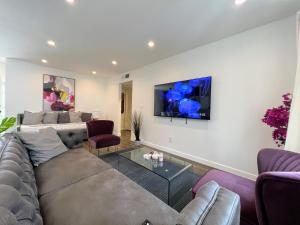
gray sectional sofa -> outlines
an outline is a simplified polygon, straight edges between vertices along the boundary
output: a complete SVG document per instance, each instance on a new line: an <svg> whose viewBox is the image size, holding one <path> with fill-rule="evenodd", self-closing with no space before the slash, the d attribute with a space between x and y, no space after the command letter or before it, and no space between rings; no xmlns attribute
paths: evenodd
<svg viewBox="0 0 300 225"><path fill-rule="evenodd" d="M31 164L27 151L19 140L13 135L6 135L0 142L0 225L15 225L19 224L50 225L140 225L147 219L154 225L173 225L177 224L188 225L239 225L240 204L238 195L219 186L213 182L209 183L199 190L195 199L179 213L129 179L95 156L83 149L70 150L34 168Z"/></svg>
<svg viewBox="0 0 300 225"><path fill-rule="evenodd" d="M63 142L67 147L71 149L81 147L83 142L87 140L87 135L86 122L91 120L92 113L82 112L81 117L81 122L75 123L70 122L69 112L54 112L58 114L58 118L55 122L50 124L43 121L39 124L29 125L24 125L23 123L24 117L24 113L17 114L17 131L27 132L31 132L48 127L51 127L55 129ZM54 114L51 111L49 114ZM60 119L61 116L65 119Z"/></svg>

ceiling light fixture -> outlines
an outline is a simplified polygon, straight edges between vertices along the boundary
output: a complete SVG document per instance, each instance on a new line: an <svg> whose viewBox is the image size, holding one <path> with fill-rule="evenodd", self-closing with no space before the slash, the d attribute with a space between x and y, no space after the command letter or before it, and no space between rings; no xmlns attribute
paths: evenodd
<svg viewBox="0 0 300 225"><path fill-rule="evenodd" d="M92 71L92 74L95 75L98 73L96 71Z"/></svg>
<svg viewBox="0 0 300 225"><path fill-rule="evenodd" d="M248 0L235 0L235 4L237 5L241 5L247 1Z"/></svg>
<svg viewBox="0 0 300 225"><path fill-rule="evenodd" d="M56 45L56 43L52 40L48 40L47 43L49 46L55 47Z"/></svg>
<svg viewBox="0 0 300 225"><path fill-rule="evenodd" d="M45 64L49 62L45 59L42 59L41 62L45 63Z"/></svg>
<svg viewBox="0 0 300 225"><path fill-rule="evenodd" d="M152 48L156 45L155 44L153 41L149 41L148 44L149 47Z"/></svg>
<svg viewBox="0 0 300 225"><path fill-rule="evenodd" d="M117 65L117 61L113 60L112 63L113 65Z"/></svg>
<svg viewBox="0 0 300 225"><path fill-rule="evenodd" d="M66 0L66 2L68 2L70 4L74 4L75 2L75 0Z"/></svg>

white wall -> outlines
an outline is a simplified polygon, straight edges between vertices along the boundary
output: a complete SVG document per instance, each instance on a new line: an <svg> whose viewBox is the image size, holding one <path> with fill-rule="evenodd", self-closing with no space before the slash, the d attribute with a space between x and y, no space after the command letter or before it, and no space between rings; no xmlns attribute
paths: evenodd
<svg viewBox="0 0 300 225"><path fill-rule="evenodd" d="M5 113L5 108L4 106L5 102L4 95L5 85L4 87L5 83L5 63L0 61L0 112L1 110L0 117L0 122L3 118Z"/></svg>
<svg viewBox="0 0 300 225"><path fill-rule="evenodd" d="M142 111L144 118L144 125L142 131L142 140L148 145L186 157L196 161L254 179L257 172L256 157L258 150L265 147L275 147L271 135L271 129L263 124L261 120L267 108L280 104L282 94L292 91L296 65L296 50L295 17L290 17L210 44L172 57L130 72L130 76L133 81L133 109ZM205 121L190 120L186 126L184 119L174 119L172 124L168 118L153 117L154 97L154 85L169 82L211 75L213 79L212 90L211 121ZM109 116L116 121L116 129L120 130L120 87L119 83L124 81L118 76L110 79L108 87L108 94L111 100L108 106Z"/></svg>
<svg viewBox="0 0 300 225"><path fill-rule="evenodd" d="M41 111L43 107L42 104L42 96L43 74L47 74L68 77L76 79L75 84L75 111L81 111L91 112L94 111L101 111L105 115L105 105L106 97L105 99L106 79L97 77L92 75L82 75L76 74L66 71L59 70L47 67L24 62L16 60L7 60L6 65L6 87L5 91L6 111L6 115L15 115L24 111L24 110L35 111Z"/></svg>

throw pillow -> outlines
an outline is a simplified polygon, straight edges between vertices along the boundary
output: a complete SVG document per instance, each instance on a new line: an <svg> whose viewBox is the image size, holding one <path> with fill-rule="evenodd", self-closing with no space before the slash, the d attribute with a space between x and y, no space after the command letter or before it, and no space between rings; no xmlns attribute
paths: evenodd
<svg viewBox="0 0 300 225"><path fill-rule="evenodd" d="M37 132L19 132L17 133L27 149L29 150L29 154L32 161L35 166L39 166L38 165L47 161L54 157L67 151L68 150L61 140L57 134L56 130L50 127L49 128L41 129Z"/></svg>
<svg viewBox="0 0 300 225"><path fill-rule="evenodd" d="M58 119L58 123L70 123L70 119L69 112L62 112L60 113L59 114Z"/></svg>
<svg viewBox="0 0 300 225"><path fill-rule="evenodd" d="M41 124L42 122L44 113L43 112L39 112L33 113L34 112L25 111L24 113L23 124L26 125L32 125Z"/></svg>
<svg viewBox="0 0 300 225"><path fill-rule="evenodd" d="M81 118L81 114L83 113L80 112L69 112L70 118L70 122L73 123L82 122Z"/></svg>
<svg viewBox="0 0 300 225"><path fill-rule="evenodd" d="M45 114L43 119L43 123L46 124L57 124L58 117L58 113L56 112L48 112L46 113Z"/></svg>
<svg viewBox="0 0 300 225"><path fill-rule="evenodd" d="M83 122L87 122L92 120L92 113L82 113L81 117L82 121Z"/></svg>

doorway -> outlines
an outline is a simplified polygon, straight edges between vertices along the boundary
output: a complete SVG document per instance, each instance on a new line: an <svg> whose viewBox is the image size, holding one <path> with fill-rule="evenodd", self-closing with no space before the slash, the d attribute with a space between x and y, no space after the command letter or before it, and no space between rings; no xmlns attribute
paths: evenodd
<svg viewBox="0 0 300 225"><path fill-rule="evenodd" d="M132 81L130 81L121 84L121 133L122 141L127 142L127 140L129 144L131 138L132 110Z"/></svg>

